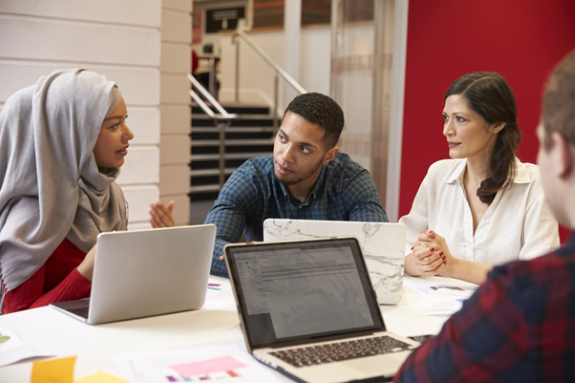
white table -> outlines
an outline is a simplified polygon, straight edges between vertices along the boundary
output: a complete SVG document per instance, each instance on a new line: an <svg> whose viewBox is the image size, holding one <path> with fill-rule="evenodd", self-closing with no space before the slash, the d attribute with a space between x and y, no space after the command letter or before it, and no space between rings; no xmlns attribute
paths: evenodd
<svg viewBox="0 0 575 383"><path fill-rule="evenodd" d="M222 345L235 344L245 349L244 337L239 327L238 313L233 302L217 309L213 309L214 305L208 300L205 308L194 311L94 326L87 325L51 308L46 307L0 316L0 325L11 330L24 340L53 351L60 357L76 355L75 378L85 377L103 369L120 373L110 355L150 350L167 349L193 348L217 344ZM410 277L405 277L404 281L403 296L399 306L380 306L388 330L404 336L411 336L435 334L441 329L445 319L440 317L429 317L406 313L410 306L421 300L422 296L406 285ZM0 382L20 383L30 383L31 362L21 362L16 364L0 368ZM278 383L292 381L274 371ZM446 278L432 278L440 283L445 283Z"/></svg>

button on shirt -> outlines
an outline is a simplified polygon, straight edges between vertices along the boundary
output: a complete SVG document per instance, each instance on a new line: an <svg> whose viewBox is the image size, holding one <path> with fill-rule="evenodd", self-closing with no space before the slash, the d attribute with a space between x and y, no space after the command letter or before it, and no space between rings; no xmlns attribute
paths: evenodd
<svg viewBox="0 0 575 383"><path fill-rule="evenodd" d="M225 244L238 242L242 233L247 241L263 241L263 223L265 219L272 218L375 222L388 222L387 216L381 205L377 189L367 170L357 163L351 160L347 154L339 153L332 161L323 166L317 182L309 196L303 203L289 195L287 188L274 178L274 167L273 156L252 158L247 161L232 174L222 189L213 207L206 218L205 223L212 223L218 226L211 274L228 277L225 262L219 260Z"/></svg>
<svg viewBox="0 0 575 383"><path fill-rule="evenodd" d="M559 247L558 224L544 199L538 166L516 160L516 174L511 188L499 191L481 219L474 234L473 229L473 220L463 183L463 179L466 167L466 159L440 160L431 166L416 195L410 213L399 221L408 227L407 235L406 254L411 254L410 249L417 240L417 236L422 232L431 229L445 238L451 253L457 258L486 264L495 265L515 260L526 260L539 256Z"/></svg>

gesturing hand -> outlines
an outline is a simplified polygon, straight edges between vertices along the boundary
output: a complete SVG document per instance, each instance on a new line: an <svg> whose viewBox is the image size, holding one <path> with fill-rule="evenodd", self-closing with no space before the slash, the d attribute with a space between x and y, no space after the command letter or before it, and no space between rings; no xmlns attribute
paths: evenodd
<svg viewBox="0 0 575 383"><path fill-rule="evenodd" d="M151 217L150 222L153 228L173 227L175 223L172 213L175 202L172 200L166 205L159 201L151 205L150 214Z"/></svg>

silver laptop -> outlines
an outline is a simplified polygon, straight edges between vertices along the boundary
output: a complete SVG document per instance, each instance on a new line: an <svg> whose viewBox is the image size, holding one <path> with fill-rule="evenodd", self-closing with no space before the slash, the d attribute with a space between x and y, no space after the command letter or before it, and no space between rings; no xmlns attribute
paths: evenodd
<svg viewBox="0 0 575 383"><path fill-rule="evenodd" d="M417 342L387 332L366 267L358 241L354 238L310 240L226 245L224 252L248 351L259 361L300 382L325 383L388 379L394 375Z"/></svg>
<svg viewBox="0 0 575 383"><path fill-rule="evenodd" d="M397 223L329 221L282 219L266 219L264 223L264 241L281 240L298 240L305 239L353 236L358 239L378 300L379 304L398 304L401 299L404 267L406 234L407 230L405 225Z"/></svg>
<svg viewBox="0 0 575 383"><path fill-rule="evenodd" d="M190 310L199 308L204 304L216 233L216 226L212 224L155 229L102 233L98 235L91 292L91 298L50 304L52 307L89 324L97 324Z"/></svg>

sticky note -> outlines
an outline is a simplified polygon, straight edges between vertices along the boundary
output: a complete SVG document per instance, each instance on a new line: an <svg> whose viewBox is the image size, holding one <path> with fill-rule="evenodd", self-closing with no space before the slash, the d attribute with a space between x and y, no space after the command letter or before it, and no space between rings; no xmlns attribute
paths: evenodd
<svg viewBox="0 0 575 383"><path fill-rule="evenodd" d="M75 380L74 383L127 383L128 381L110 374L100 371L92 375L82 378Z"/></svg>
<svg viewBox="0 0 575 383"><path fill-rule="evenodd" d="M60 358L34 362L32 368L31 383L73 383L74 367L77 358L75 357Z"/></svg>
<svg viewBox="0 0 575 383"><path fill-rule="evenodd" d="M211 373L234 370L240 368L248 367L247 366L229 355L227 356L196 362L168 366L177 372L183 377L204 376Z"/></svg>

